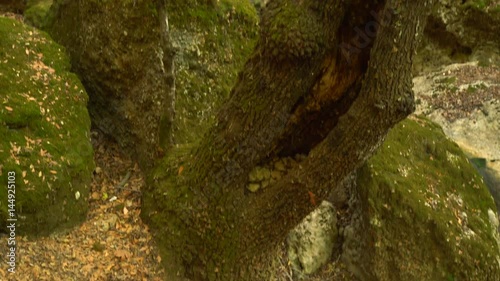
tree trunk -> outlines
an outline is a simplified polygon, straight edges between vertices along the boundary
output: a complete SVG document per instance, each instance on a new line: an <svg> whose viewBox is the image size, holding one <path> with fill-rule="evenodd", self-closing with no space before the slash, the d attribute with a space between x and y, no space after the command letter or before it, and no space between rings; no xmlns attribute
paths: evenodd
<svg viewBox="0 0 500 281"><path fill-rule="evenodd" d="M167 176L160 178L151 177L152 189L145 194L143 215L157 232L167 269L172 275L171 280L264 280L270 249L285 238L287 233L350 174L363 164L379 145L391 127L404 118L414 110L411 76L411 62L432 0L412 1L386 0L368 4L361 0L344 1L276 0L268 4L262 15L260 39L252 56L241 73L229 99L219 112L216 123L200 142L185 153L171 150ZM254 193L246 189L249 172L257 165L264 165L276 157L291 156L301 153L308 157L278 182Z"/></svg>

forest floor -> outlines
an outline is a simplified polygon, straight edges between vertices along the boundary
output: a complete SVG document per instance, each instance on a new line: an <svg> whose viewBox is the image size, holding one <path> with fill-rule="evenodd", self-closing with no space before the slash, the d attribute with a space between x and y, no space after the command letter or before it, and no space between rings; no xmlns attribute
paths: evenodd
<svg viewBox="0 0 500 281"><path fill-rule="evenodd" d="M94 158L96 166L91 187L90 208L86 221L76 228L42 238L32 239L18 236L17 261L15 273L8 273L6 262L0 266L0 280L32 281L55 280L73 281L86 280L123 280L127 281L146 280L165 280L165 273L160 265L161 260L156 246L147 226L140 219L141 189L145 184L143 176L137 165L123 153L117 143L107 138L97 131L91 132L94 151ZM289 281L298 280L288 261L285 244L277 248L274 280L279 281ZM344 280L348 273L344 266L336 266L337 262L331 262L317 273L303 280L315 281L324 280ZM7 237L0 237L0 252L7 252Z"/></svg>
<svg viewBox="0 0 500 281"><path fill-rule="evenodd" d="M137 166L125 155L121 152L119 146L114 142L93 131L92 136L95 153L94 157L96 165L91 188L90 209L85 222L78 227L63 233L57 233L47 237L31 240L25 237L15 237L18 242L16 272L12 273L7 272L7 264L3 262L0 268L0 280L62 280L66 281L77 280L164 280L164 273L160 265L161 259L159 255L147 226L142 222L140 217L141 195L140 191L144 183L143 176ZM6 237L1 237L0 252L7 253Z"/></svg>

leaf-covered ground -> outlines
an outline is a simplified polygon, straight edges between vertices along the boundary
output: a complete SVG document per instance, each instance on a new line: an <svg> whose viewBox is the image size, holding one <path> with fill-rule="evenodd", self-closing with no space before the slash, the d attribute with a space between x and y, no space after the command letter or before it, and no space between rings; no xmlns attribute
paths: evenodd
<svg viewBox="0 0 500 281"><path fill-rule="evenodd" d="M3 261L0 268L0 280L66 280L164 280L163 271L159 266L161 259L158 254L147 226L143 224L140 218L140 190L144 183L141 173L128 157L121 153L116 143L104 138L97 132L92 133L95 155L96 171L93 177L90 204L90 210L86 221L80 226L66 233L57 233L50 236L31 241L24 237L15 237L18 241L16 272L12 274L7 271L7 264ZM0 237L0 253L7 253L7 237Z"/></svg>

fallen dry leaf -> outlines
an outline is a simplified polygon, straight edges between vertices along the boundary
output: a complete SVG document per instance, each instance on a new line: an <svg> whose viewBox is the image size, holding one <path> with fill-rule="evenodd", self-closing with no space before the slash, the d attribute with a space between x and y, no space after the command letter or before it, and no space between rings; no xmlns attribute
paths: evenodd
<svg viewBox="0 0 500 281"><path fill-rule="evenodd" d="M128 251L120 249L119 249L117 250L116 250L114 254L115 254L115 257L122 259L127 259L131 257L131 253Z"/></svg>

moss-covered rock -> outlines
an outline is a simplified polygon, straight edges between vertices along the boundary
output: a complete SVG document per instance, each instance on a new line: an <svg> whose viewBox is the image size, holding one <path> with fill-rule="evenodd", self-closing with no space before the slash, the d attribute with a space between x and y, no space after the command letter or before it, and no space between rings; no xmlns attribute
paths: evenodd
<svg viewBox="0 0 500 281"><path fill-rule="evenodd" d="M231 89L235 83L237 75L254 47L258 31L258 18L256 10L248 0L220 0L217 5L204 4L208 1L186 0L179 0L175 1L168 1L167 8L169 15L170 35L177 54L175 59L176 71L176 115L173 132L175 142L179 144L189 143L198 140L209 126L207 124L213 121L216 110L229 95Z"/></svg>
<svg viewBox="0 0 500 281"><path fill-rule="evenodd" d="M6 220L11 217L8 204L15 202L16 234L44 235L56 230L66 228L79 223L85 219L88 207L87 201L93 167L93 153L89 137L90 121L86 107L88 99L86 92L76 75L69 71L70 65L62 47L52 41L48 35L13 19L0 17L0 85L0 181L3 188L0 188L0 219L3 225L7 225ZM15 201L8 201L7 183L15 172Z"/></svg>
<svg viewBox="0 0 500 281"><path fill-rule="evenodd" d="M498 1L482 0L470 0L466 1L458 0L439 0L435 6L431 14L428 18L422 44L414 63L414 73L421 73L429 70L436 70L442 65L454 63L461 63L469 61L478 61L484 66L500 64L500 6Z"/></svg>
<svg viewBox="0 0 500 281"><path fill-rule="evenodd" d="M493 200L482 180L458 146L446 138L439 126L423 118L412 118L401 123L392 130L381 147L359 172L358 187L368 203L367 209L369 228L364 230L370 237L373 248L373 269L378 280L500 280L500 255L498 233L490 218L495 209Z"/></svg>
<svg viewBox="0 0 500 281"><path fill-rule="evenodd" d="M46 16L52 4L53 0L28 0L27 3L26 8L24 12L24 16L25 22L38 28L44 28Z"/></svg>
<svg viewBox="0 0 500 281"><path fill-rule="evenodd" d="M417 100L416 113L424 115L441 126L446 135L460 146L468 156L481 161L471 161L483 176L484 180L495 200L500 215L500 160L499 140L500 124L500 66L483 67L474 62L473 63L447 65L434 72L413 78L415 96Z"/></svg>
<svg viewBox="0 0 500 281"><path fill-rule="evenodd" d="M48 15L46 28L55 40L65 46L69 53L73 69L81 78L89 94L89 111L94 125L105 133L115 138L125 150L137 160L142 168L146 170L151 167L158 154L160 147L160 121L164 122L165 138L169 139L173 112L173 52L169 44L168 33L168 20L162 0L148 1L144 0L126 1L84 1L56 0L52 5Z"/></svg>

